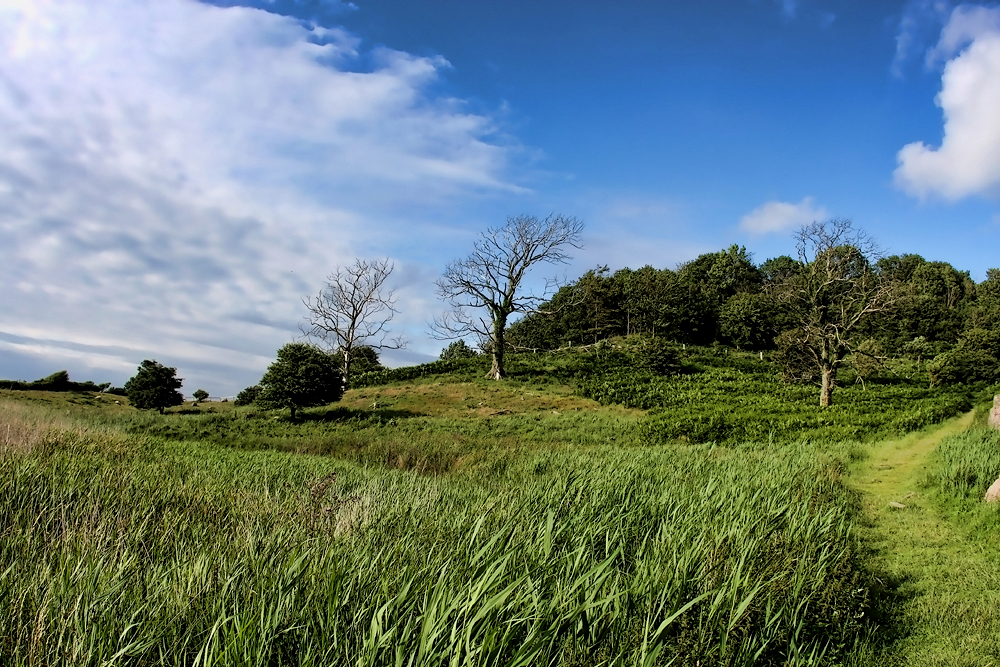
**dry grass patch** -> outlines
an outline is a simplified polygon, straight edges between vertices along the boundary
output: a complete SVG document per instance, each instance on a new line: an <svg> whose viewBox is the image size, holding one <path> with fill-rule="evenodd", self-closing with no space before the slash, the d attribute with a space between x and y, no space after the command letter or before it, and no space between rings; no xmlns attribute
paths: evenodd
<svg viewBox="0 0 1000 667"><path fill-rule="evenodd" d="M521 415L525 414L550 415L584 411L635 416L642 415L643 411L613 406L601 406L598 402L574 395L570 386L527 387L509 383L499 384L487 384L475 382L448 383L428 381L397 385L356 389L347 391L340 404L348 408L368 410L391 409L422 416L453 418L479 418L506 415Z"/></svg>

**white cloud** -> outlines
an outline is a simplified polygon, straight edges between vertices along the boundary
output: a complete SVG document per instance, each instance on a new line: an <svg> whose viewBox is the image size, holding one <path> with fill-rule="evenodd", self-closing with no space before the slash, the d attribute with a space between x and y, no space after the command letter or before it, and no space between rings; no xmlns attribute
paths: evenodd
<svg viewBox="0 0 1000 667"><path fill-rule="evenodd" d="M212 6L189 0L0 0L0 282L0 332L44 331L45 344L18 343L23 353L50 354L55 340L67 346L97 337L135 351L133 364L152 356L207 385L197 369L211 362L231 369L226 383L259 376L261 361L294 335L302 314L300 297L317 289L334 264L349 261L362 249L391 255L403 230L421 243L413 211L487 193L522 191L507 176L512 151L489 117L466 112L461 100L437 97L428 91L448 62L382 48L363 54L358 38L342 30L313 27L260 9Z"/></svg>
<svg viewBox="0 0 1000 667"><path fill-rule="evenodd" d="M1000 8L961 6L953 11L937 45L928 54L929 64L947 59L942 76L942 88L936 100L944 115L944 135L940 147L934 149L923 142L914 142L903 147L897 155L896 185L910 194L921 198L931 195L939 195L953 200L976 194L994 195L1000 192L1000 46Z"/></svg>
<svg viewBox="0 0 1000 667"><path fill-rule="evenodd" d="M775 201L769 201L755 209L741 218L739 225L742 230L757 234L783 231L827 218L831 215L824 207L816 205L813 197L806 197L797 204L787 202Z"/></svg>

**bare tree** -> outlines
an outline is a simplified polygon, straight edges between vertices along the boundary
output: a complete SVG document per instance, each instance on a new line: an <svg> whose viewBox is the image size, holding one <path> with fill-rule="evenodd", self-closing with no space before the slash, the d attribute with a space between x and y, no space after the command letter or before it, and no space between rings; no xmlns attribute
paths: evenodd
<svg viewBox="0 0 1000 667"><path fill-rule="evenodd" d="M821 376L820 406L830 406L836 383L836 372L846 357L858 350L860 343L859 329L871 315L888 310L896 300L893 284L879 275L872 264L880 254L877 246L863 231L854 229L852 222L844 218L803 226L795 235L799 266L772 288L777 299L788 307L798 324L778 338L779 347L786 347L788 359L811 366Z"/></svg>
<svg viewBox="0 0 1000 667"><path fill-rule="evenodd" d="M431 324L432 335L440 339L452 339L474 334L492 355L492 367L487 377L498 380L504 379L505 332L509 317L514 314L535 312L557 285L555 280L546 280L542 295L523 293L522 283L527 271L537 263L559 264L568 261L567 247L580 248L583 223L575 218L552 214L542 221L533 216L508 217L503 227L486 229L475 243L473 252L466 258L451 262L437 282L438 294L452 309Z"/></svg>
<svg viewBox="0 0 1000 667"><path fill-rule="evenodd" d="M366 346L376 349L403 349L407 343L402 337L390 337L389 322L397 312L395 290L388 287L386 283L395 266L387 259L366 261L358 258L349 266L337 266L327 278L326 284L313 300L307 297L302 300L309 313L300 328L307 337L319 340L333 353L339 357L345 384L349 383L355 352L359 347Z"/></svg>

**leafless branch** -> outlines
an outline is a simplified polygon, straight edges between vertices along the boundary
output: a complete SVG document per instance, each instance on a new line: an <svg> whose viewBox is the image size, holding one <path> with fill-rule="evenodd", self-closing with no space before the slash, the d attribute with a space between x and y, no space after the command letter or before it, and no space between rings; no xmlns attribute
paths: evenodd
<svg viewBox="0 0 1000 667"><path fill-rule="evenodd" d="M515 313L530 313L546 300L547 296L558 284L555 280L547 280L541 294L524 293L522 282L528 270L537 263L560 264L569 260L568 248L580 248L583 223L575 218L551 215L542 220L532 216L508 217L503 227L490 228L480 234L469 257L450 262L436 284L439 297L448 304L450 310L430 323L431 335L444 340L474 335L494 352L494 365L490 376L499 379L503 376L503 334L509 316Z"/></svg>
<svg viewBox="0 0 1000 667"><path fill-rule="evenodd" d="M388 324L397 313L395 291L386 285L395 267L388 259L366 260L358 259L350 266L337 266L327 278L325 285L314 298L305 297L303 301L308 313L300 328L305 336L321 342L331 352L341 356L345 382L349 381L354 352L359 347L366 346L376 349L403 349L408 342L400 336L392 336Z"/></svg>

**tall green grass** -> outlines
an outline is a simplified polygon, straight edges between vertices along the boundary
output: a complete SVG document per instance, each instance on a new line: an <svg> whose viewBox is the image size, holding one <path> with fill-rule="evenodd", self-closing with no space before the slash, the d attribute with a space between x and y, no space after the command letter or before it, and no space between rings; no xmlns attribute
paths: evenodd
<svg viewBox="0 0 1000 667"><path fill-rule="evenodd" d="M934 468L928 476L928 483L934 486L948 498L959 501L982 501L985 493L992 483L1000 477L1000 430L987 428L982 418L978 427L944 440L937 450ZM980 415L988 413L988 408L980 408Z"/></svg>
<svg viewBox="0 0 1000 667"><path fill-rule="evenodd" d="M856 637L868 631L869 583L852 528L856 502L841 484L839 460L812 450L696 447L628 448L607 445L519 451L516 456L483 454L476 464L447 475L431 475L322 457L128 433L50 430L32 449L0 457L0 656L4 664L392 665L821 664L850 654Z"/></svg>

